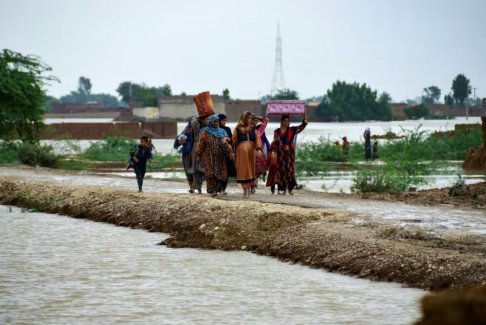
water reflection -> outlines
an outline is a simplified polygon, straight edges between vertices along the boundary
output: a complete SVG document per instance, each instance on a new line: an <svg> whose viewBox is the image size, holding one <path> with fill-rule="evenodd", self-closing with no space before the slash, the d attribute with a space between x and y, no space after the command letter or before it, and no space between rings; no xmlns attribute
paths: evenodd
<svg viewBox="0 0 486 325"><path fill-rule="evenodd" d="M187 249L171 249L156 245L165 235L47 214L30 212L22 213L20 209L0 206L0 323L111 323L115 322L176 323L260 323L271 324L294 323L334 324L338 323L373 324L408 324L417 317L417 301L423 294L422 290L403 288L396 284L372 282L338 275L297 265L291 265L245 252L228 252Z"/></svg>

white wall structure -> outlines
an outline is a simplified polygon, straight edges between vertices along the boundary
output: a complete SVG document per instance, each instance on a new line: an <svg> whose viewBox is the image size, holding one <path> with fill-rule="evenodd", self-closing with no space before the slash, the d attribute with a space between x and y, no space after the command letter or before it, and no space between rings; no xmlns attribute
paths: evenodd
<svg viewBox="0 0 486 325"><path fill-rule="evenodd" d="M149 118L152 119L159 118L160 116L159 107L141 107L139 108L133 108L133 115L137 117Z"/></svg>

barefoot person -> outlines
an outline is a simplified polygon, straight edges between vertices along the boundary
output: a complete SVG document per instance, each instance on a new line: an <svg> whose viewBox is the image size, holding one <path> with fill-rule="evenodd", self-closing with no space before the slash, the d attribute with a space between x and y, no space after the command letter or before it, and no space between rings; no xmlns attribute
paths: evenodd
<svg viewBox="0 0 486 325"><path fill-rule="evenodd" d="M236 149L236 156L235 160L236 168L236 182L242 185L244 192L243 198L246 199L250 197L250 188L256 178L255 173L255 150L261 150L261 144L252 125L252 114L249 112L243 112L233 133L233 142Z"/></svg>
<svg viewBox="0 0 486 325"><path fill-rule="evenodd" d="M281 119L281 126L274 131L274 138L272 144L272 152L276 157L276 168L268 175L267 186L278 185L278 194L284 194L288 191L289 194L293 195L293 190L297 184L296 182L295 169L295 162L296 142L297 134L303 131L307 125L307 112L305 112L303 122L298 126L290 127L290 115L283 115Z"/></svg>
<svg viewBox="0 0 486 325"><path fill-rule="evenodd" d="M146 136L142 136L138 145L134 147L130 153L131 160L133 163L133 167L135 172L139 190L139 192L143 192L142 191L143 182L146 171L146 165L148 161L152 158L152 148L150 147L149 140Z"/></svg>
<svg viewBox="0 0 486 325"><path fill-rule="evenodd" d="M218 191L221 187L221 182L227 182L228 177L225 157L232 155L232 149L229 143L229 139L225 130L219 127L219 119L218 115L211 115L208 125L201 129L198 144L196 149L196 153L203 162L205 170L205 175L207 187L207 193L213 197L217 196Z"/></svg>

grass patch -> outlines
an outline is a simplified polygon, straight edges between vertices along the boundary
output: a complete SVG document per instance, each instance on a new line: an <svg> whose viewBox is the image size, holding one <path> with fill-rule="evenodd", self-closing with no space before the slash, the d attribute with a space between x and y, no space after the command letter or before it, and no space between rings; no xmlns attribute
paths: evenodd
<svg viewBox="0 0 486 325"><path fill-rule="evenodd" d="M84 159L95 161L128 161L129 153L130 151L138 142L135 140L124 137L106 137L105 139L99 142L92 143L90 147L81 155Z"/></svg>
<svg viewBox="0 0 486 325"><path fill-rule="evenodd" d="M0 164L15 164L20 162L19 158L17 153L19 145L18 143L11 141L4 141L0 142Z"/></svg>
<svg viewBox="0 0 486 325"><path fill-rule="evenodd" d="M59 159L55 167L55 168L67 170L73 170L77 171L86 170L91 170L95 168L95 163L90 161L83 160L65 159L61 159L63 158Z"/></svg>
<svg viewBox="0 0 486 325"><path fill-rule="evenodd" d="M147 169L149 170L174 169L181 166L181 159L180 155L176 154L165 154L167 155L154 154L152 159L147 165Z"/></svg>
<svg viewBox="0 0 486 325"><path fill-rule="evenodd" d="M418 176L408 174L407 172L401 171L395 169L379 168L381 169L372 170L364 169L357 172L353 179L353 183L350 189L354 193L359 193L374 192L378 193L389 192L405 192L409 190L411 186L421 185L427 183L424 179Z"/></svg>

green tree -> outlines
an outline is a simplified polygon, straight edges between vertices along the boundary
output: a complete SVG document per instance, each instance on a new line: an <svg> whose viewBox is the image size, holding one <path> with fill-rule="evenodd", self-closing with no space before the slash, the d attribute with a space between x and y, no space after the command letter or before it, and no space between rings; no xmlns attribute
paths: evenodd
<svg viewBox="0 0 486 325"><path fill-rule="evenodd" d="M47 112L51 111L53 104L55 104L59 102L60 101L56 98L52 96L47 95L46 97L45 95L44 105L43 109Z"/></svg>
<svg viewBox="0 0 486 325"><path fill-rule="evenodd" d="M86 95L88 95L91 93L91 89L92 85L90 79L82 76L79 78L78 85L78 93Z"/></svg>
<svg viewBox="0 0 486 325"><path fill-rule="evenodd" d="M223 90L222 95L223 93L223 97L225 100L229 100L231 99L230 96L230 92L228 88L227 88Z"/></svg>
<svg viewBox="0 0 486 325"><path fill-rule="evenodd" d="M276 100L298 100L299 98L297 91L288 89L281 89L283 90L278 90L276 94L272 96L271 95L271 99Z"/></svg>
<svg viewBox="0 0 486 325"><path fill-rule="evenodd" d="M157 87L155 92L157 96L172 96L172 92L171 87L169 84L165 84L165 85L161 87Z"/></svg>
<svg viewBox="0 0 486 325"><path fill-rule="evenodd" d="M91 89L92 85L90 79L85 77L81 76L78 81L78 91L71 91L71 93L67 95L61 96L59 100L62 103L67 103L71 104L75 103L80 104L94 102L106 106L116 106L121 105L117 97L109 94L101 93L95 94L91 93Z"/></svg>
<svg viewBox="0 0 486 325"><path fill-rule="evenodd" d="M386 92L383 92L379 97L377 103L377 108L373 110L373 114L376 116L382 116L381 120L387 120L387 121L392 119L392 114L391 107L392 99L390 95Z"/></svg>
<svg viewBox="0 0 486 325"><path fill-rule="evenodd" d="M123 102L128 103L129 103L130 98L131 94L131 82L127 81L120 83L116 91L117 91Z"/></svg>
<svg viewBox="0 0 486 325"><path fill-rule="evenodd" d="M391 111L391 97L386 93L381 94L377 99L377 91L373 91L366 84L352 83L337 81L327 93L317 108L316 112L326 120L331 121L353 121L376 120L390 120L392 116Z"/></svg>
<svg viewBox="0 0 486 325"><path fill-rule="evenodd" d="M140 84L132 83L127 81L121 83L117 89L118 94L119 94L124 102L128 104L130 100L138 104L136 105L149 106L156 106L158 97L168 96L172 96L172 91L170 85L166 84L161 87L148 87L144 84Z"/></svg>
<svg viewBox="0 0 486 325"><path fill-rule="evenodd" d="M429 111L428 107L423 104L407 107L404 109L404 113L405 113L408 119L419 119L425 117L429 115Z"/></svg>
<svg viewBox="0 0 486 325"><path fill-rule="evenodd" d="M457 77L453 80L452 87L452 95L456 103L463 105L466 101L471 92L470 80L463 75L464 74L460 74L456 76Z"/></svg>
<svg viewBox="0 0 486 325"><path fill-rule="evenodd" d="M449 93L444 96L444 102L448 105L453 105L454 103L454 99L452 95L452 94Z"/></svg>
<svg viewBox="0 0 486 325"><path fill-rule="evenodd" d="M422 102L425 103L433 103L439 100L440 99L441 91L437 86L431 86L429 87L423 89L423 90L425 94L426 95L422 96Z"/></svg>
<svg viewBox="0 0 486 325"><path fill-rule="evenodd" d="M39 132L43 125L43 119L45 99L45 92L44 87L51 81L59 81L53 76L45 75L45 73L53 70L38 57L30 55L25 56L20 53L5 49L0 54L0 138L7 139L18 137L23 141L34 142L38 140Z"/></svg>

